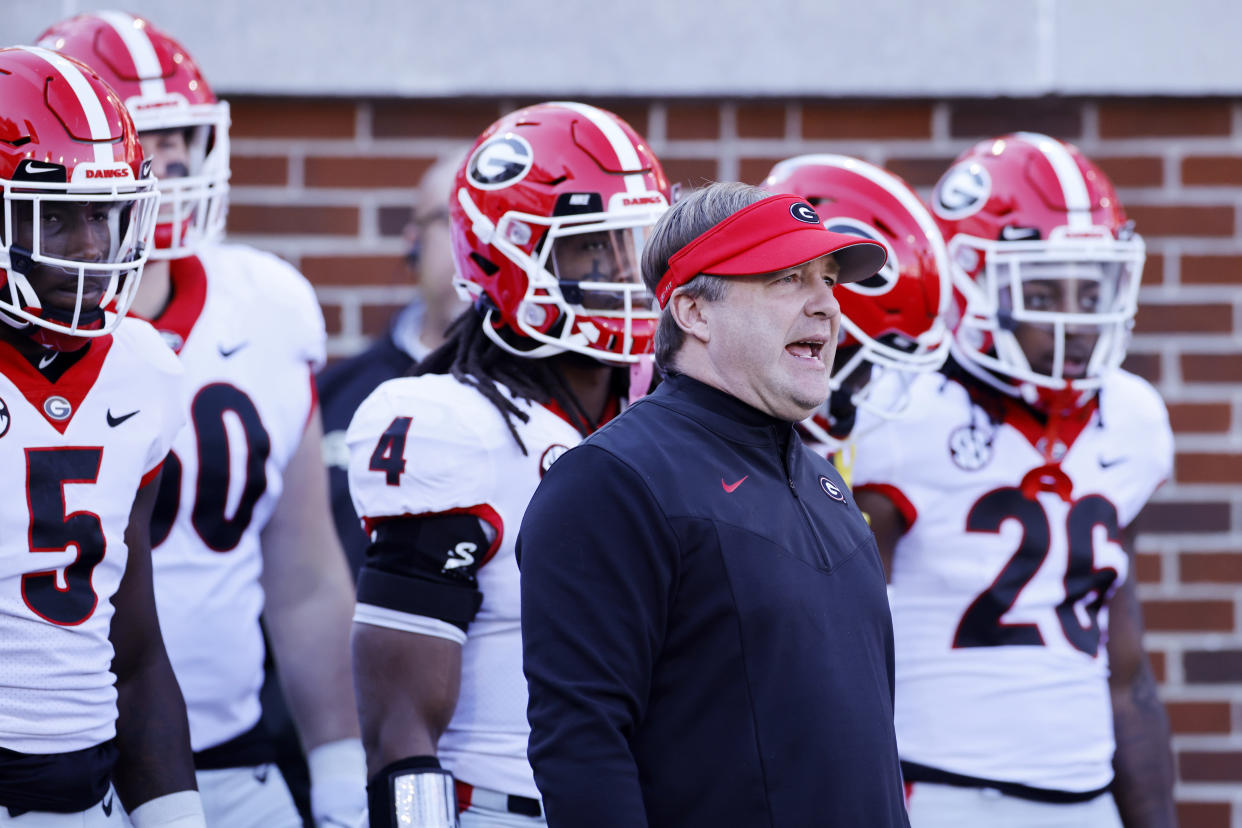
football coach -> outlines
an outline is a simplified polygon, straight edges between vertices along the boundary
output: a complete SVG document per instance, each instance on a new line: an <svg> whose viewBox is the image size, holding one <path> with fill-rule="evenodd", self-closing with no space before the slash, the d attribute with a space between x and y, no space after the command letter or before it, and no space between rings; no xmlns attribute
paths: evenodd
<svg viewBox="0 0 1242 828"><path fill-rule="evenodd" d="M551 466L525 514L519 538L524 664L529 685L530 757L552 828L753 828L883 828L907 826L893 726L893 640L883 574L871 531L832 464L805 448L793 426L826 402L840 318L834 285L867 278L883 267L885 250L873 242L827 231L807 201L739 184L714 184L680 201L661 218L643 252L643 279L662 307L655 340L656 361L666 377L661 386Z"/></svg>

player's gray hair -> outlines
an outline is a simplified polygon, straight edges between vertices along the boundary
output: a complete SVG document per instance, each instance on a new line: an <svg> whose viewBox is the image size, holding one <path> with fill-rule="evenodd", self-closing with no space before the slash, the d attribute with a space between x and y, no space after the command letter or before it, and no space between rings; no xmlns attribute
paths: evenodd
<svg viewBox="0 0 1242 828"><path fill-rule="evenodd" d="M645 285L654 296L659 281L668 268L669 260L683 247L732 214L773 194L756 187L740 183L714 183L681 199L660 219L643 251L642 274ZM657 366L663 371L675 370L674 359L686 340L667 305L660 315L654 339L654 355ZM726 295L728 280L718 276L699 274L673 292L709 302L720 301Z"/></svg>

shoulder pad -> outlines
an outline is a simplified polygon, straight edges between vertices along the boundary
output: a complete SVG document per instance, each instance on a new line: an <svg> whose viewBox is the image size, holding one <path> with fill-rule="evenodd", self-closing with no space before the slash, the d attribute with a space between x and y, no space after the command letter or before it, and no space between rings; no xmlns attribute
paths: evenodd
<svg viewBox="0 0 1242 828"><path fill-rule="evenodd" d="M265 324L279 328L280 341L292 349L299 360L311 363L315 371L325 363L326 329L321 308L314 290L307 279L289 263L273 254L243 245L206 245L199 255L210 281L217 282L222 279L238 302L245 303L245 309L255 309L262 313Z"/></svg>

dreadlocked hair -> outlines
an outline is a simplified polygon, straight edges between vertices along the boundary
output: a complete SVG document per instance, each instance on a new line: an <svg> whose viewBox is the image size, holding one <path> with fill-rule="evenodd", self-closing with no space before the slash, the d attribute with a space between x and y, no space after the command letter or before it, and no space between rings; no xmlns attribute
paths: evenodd
<svg viewBox="0 0 1242 828"><path fill-rule="evenodd" d="M529 453L517 430L516 421L529 422L529 415L500 390L500 386L507 388L511 396L540 404L554 402L565 412L573 426L585 437L594 430L595 425L557 367L558 360L575 356L570 354L541 359L526 358L510 353L497 345L483 333L483 317L473 308L468 308L452 322L441 345L410 370L409 375L449 374L463 384L475 389L497 409L504 419L511 435L524 455ZM615 371L614 385L620 384L621 371ZM618 394L626 389L618 388Z"/></svg>

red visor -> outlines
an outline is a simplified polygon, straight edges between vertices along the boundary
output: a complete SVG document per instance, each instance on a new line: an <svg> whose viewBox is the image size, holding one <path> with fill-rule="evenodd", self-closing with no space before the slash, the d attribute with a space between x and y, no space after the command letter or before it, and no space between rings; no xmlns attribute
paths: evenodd
<svg viewBox="0 0 1242 828"><path fill-rule="evenodd" d="M781 194L771 196L739 210L694 239L670 258L668 268L657 286L656 296L662 309L674 290L700 274L728 276L768 273L803 264L828 254L834 254L840 268L839 283L860 281L877 273L885 264L887 253L882 245L858 236L827 231L810 204L797 196Z"/></svg>

